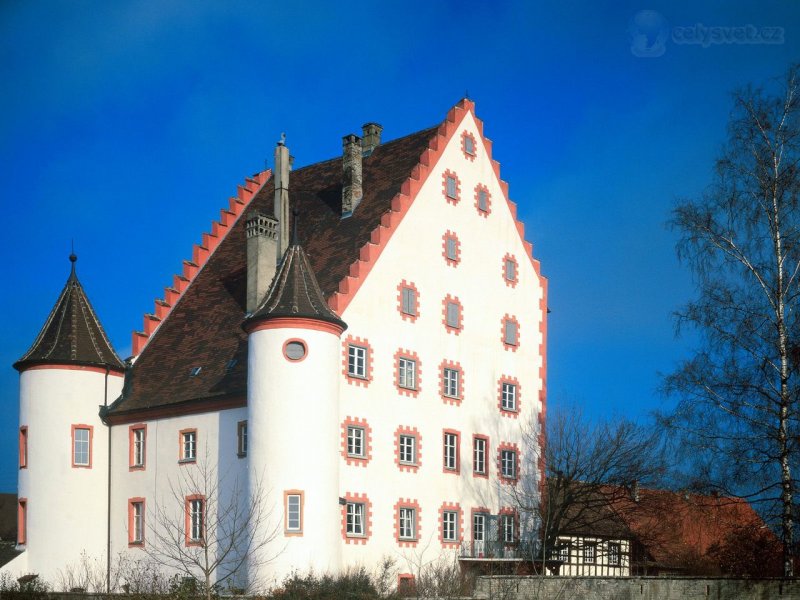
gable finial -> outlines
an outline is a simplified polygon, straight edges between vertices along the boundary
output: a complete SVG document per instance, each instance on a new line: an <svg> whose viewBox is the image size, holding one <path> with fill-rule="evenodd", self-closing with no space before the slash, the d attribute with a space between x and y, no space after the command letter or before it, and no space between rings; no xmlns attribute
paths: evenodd
<svg viewBox="0 0 800 600"><path fill-rule="evenodd" d="M74 240L71 240L71 254L69 255L69 259L71 263L71 273L70 278L75 280L76 276L76 268L75 264L77 260L77 256L74 251Z"/></svg>

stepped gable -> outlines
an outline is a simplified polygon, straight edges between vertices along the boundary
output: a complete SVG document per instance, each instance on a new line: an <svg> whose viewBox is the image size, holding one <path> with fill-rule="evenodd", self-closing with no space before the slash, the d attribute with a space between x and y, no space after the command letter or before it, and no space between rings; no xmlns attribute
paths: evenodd
<svg viewBox="0 0 800 600"><path fill-rule="evenodd" d="M75 267L77 257L73 254L69 256L72 266L69 278L44 325L30 349L12 366L20 372L38 366L55 365L95 366L122 373L125 368L122 362L113 349L77 277Z"/></svg>
<svg viewBox="0 0 800 600"><path fill-rule="evenodd" d="M280 267L262 304L247 320L244 328L248 331L262 321L284 318L299 319L310 319L327 322L336 325L344 330L347 326L329 307L323 295L312 269L307 256L299 242L296 235L297 213L295 211L295 233L291 244L284 255Z"/></svg>
<svg viewBox="0 0 800 600"><path fill-rule="evenodd" d="M245 219L238 219L185 291L180 301L152 335L128 374L122 396L109 409L107 418L112 422L121 422L150 414L169 414L245 405L247 374L247 335L242 328L246 307ZM351 217L341 219L342 159L338 158L292 170L289 196L292 204L300 207L303 217L298 226L300 239L306 240L306 253L323 295L329 300L358 261L362 248L369 244L384 215L392 210L393 203L437 133L437 126L379 145L363 162L363 199ZM267 214L273 214L274 185L271 178L248 203L251 209Z"/></svg>

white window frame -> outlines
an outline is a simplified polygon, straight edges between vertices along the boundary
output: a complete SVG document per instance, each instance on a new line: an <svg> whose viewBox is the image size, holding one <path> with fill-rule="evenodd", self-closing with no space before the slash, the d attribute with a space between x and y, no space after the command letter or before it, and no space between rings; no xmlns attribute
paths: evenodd
<svg viewBox="0 0 800 600"><path fill-rule="evenodd" d="M189 431L185 431L181 434L182 440L182 452L181 461L195 461L197 454L197 430L191 430Z"/></svg>
<svg viewBox="0 0 800 600"><path fill-rule="evenodd" d="M621 544L617 542L608 542L608 564L611 566L621 566Z"/></svg>
<svg viewBox="0 0 800 600"><path fill-rule="evenodd" d="M444 450L443 459L444 469L451 471L458 471L458 435L450 432L445 432L444 435L443 444Z"/></svg>
<svg viewBox="0 0 800 600"><path fill-rule="evenodd" d="M346 505L346 535L352 537L365 537L365 523L364 519L365 515L365 503L349 502Z"/></svg>
<svg viewBox="0 0 800 600"><path fill-rule="evenodd" d="M450 367L444 367L443 372L443 391L445 396L456 398L460 398L460 370Z"/></svg>
<svg viewBox="0 0 800 600"><path fill-rule="evenodd" d="M412 507L400 507L398 511L398 537L402 540L416 540L416 509Z"/></svg>
<svg viewBox="0 0 800 600"><path fill-rule="evenodd" d="M517 384L503 381L502 383L501 406L503 410L516 412L517 408Z"/></svg>
<svg viewBox="0 0 800 600"><path fill-rule="evenodd" d="M596 564L597 554L597 547L596 543L584 542L582 551L583 561L586 564Z"/></svg>
<svg viewBox="0 0 800 600"><path fill-rule="evenodd" d="M144 544L144 502L138 501L131 503L132 526L131 537L131 543L136 544Z"/></svg>
<svg viewBox="0 0 800 600"><path fill-rule="evenodd" d="M91 454L91 432L90 428L74 427L73 456L73 464L76 466L90 466ZM84 454L85 452L85 460L83 460ZM85 439L82 438L85 433Z"/></svg>
<svg viewBox="0 0 800 600"><path fill-rule="evenodd" d="M349 344L348 349L348 376L365 379L366 375L368 355L368 348L354 344Z"/></svg>
<svg viewBox="0 0 800 600"><path fill-rule="evenodd" d="M401 308L403 313L414 316L417 316L417 295L415 289L408 287L402 287L402 304Z"/></svg>
<svg viewBox="0 0 800 600"><path fill-rule="evenodd" d="M301 494L287 494L286 499L286 530L290 532L302 532L302 498Z"/></svg>
<svg viewBox="0 0 800 600"><path fill-rule="evenodd" d="M190 516L189 521L190 526L189 537L190 542L203 542L203 536L205 503L202 498L194 498L189 501Z"/></svg>
<svg viewBox="0 0 800 600"><path fill-rule="evenodd" d="M351 457L362 458L366 457L365 447L366 437L366 432L364 427L352 425L348 425L347 430L347 455Z"/></svg>
<svg viewBox="0 0 800 600"><path fill-rule="evenodd" d="M472 534L472 538L474 542L483 542L486 538L486 529L487 513L473 513Z"/></svg>
<svg viewBox="0 0 800 600"><path fill-rule="evenodd" d="M556 558L562 562L566 563L570 563L571 546L569 541L565 540L558 540L558 546L556 550Z"/></svg>
<svg viewBox="0 0 800 600"><path fill-rule="evenodd" d="M398 360L398 371L397 376L398 386L405 389L417 390L417 361L411 358L401 356Z"/></svg>
<svg viewBox="0 0 800 600"><path fill-rule="evenodd" d="M517 478L517 453L515 450L507 449L501 449L501 473L503 478L514 480Z"/></svg>
<svg viewBox="0 0 800 600"><path fill-rule="evenodd" d="M446 301L446 322L447 326L452 328L459 329L460 327L460 305L456 302L450 301Z"/></svg>
<svg viewBox="0 0 800 600"><path fill-rule="evenodd" d="M473 468L475 474L486 475L486 464L487 440L482 437L475 437L473 440Z"/></svg>
<svg viewBox="0 0 800 600"><path fill-rule="evenodd" d="M398 442L399 452L399 462L402 464L416 464L417 460L417 440L416 436L408 434L400 434Z"/></svg>
<svg viewBox="0 0 800 600"><path fill-rule="evenodd" d="M137 467L144 467L146 444L146 431L144 427L133 428L133 464L130 466Z"/></svg>
<svg viewBox="0 0 800 600"><path fill-rule="evenodd" d="M515 519L513 514L502 514L500 517L500 522L503 541L506 544L512 544L516 541Z"/></svg>
<svg viewBox="0 0 800 600"><path fill-rule="evenodd" d="M446 194L448 198L453 199L457 199L458 195L457 189L458 189L456 177L452 175L446 175Z"/></svg>
<svg viewBox="0 0 800 600"><path fill-rule="evenodd" d="M458 540L457 528L458 520L458 512L446 510L442 514L442 539L446 542L457 542Z"/></svg>

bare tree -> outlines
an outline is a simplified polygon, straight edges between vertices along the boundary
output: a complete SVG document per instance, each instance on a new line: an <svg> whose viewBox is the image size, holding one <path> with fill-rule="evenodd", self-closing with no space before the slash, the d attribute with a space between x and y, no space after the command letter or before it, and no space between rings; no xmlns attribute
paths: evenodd
<svg viewBox="0 0 800 600"><path fill-rule="evenodd" d="M682 436L682 448L689 450L703 485L761 503L762 513L780 523L784 552L784 574L793 574L794 501L798 420L797 402L800 359L798 308L800 289L800 215L798 204L800 185L798 136L800 132L798 92L800 70L794 66L782 81L768 90L747 87L735 93L726 146L716 164L715 181L701 198L682 202L673 211L671 225L681 235L677 248L679 259L692 269L699 295L677 313L679 329L687 326L699 332L700 342L695 354L666 379L666 390L678 397L677 409L664 422Z"/></svg>
<svg viewBox="0 0 800 600"><path fill-rule="evenodd" d="M182 467L178 479L172 482L168 493L157 502L147 515L147 540L144 547L149 557L166 568L175 570L200 583L206 599L210 600L215 590L226 583L242 586L241 578L246 564L252 568L260 565L253 562L253 556L264 556L263 549L277 536L277 529L269 527L271 512L260 484L249 487L237 478L229 481L226 475L221 475L206 455L204 459ZM262 562L269 561L268 555Z"/></svg>
<svg viewBox="0 0 800 600"><path fill-rule="evenodd" d="M601 531L610 527L625 528L625 522L610 522L616 518L612 507L636 492L636 485L655 485L664 473L663 449L659 437L655 431L622 419L595 423L584 417L580 409L574 407L548 414L545 444L539 444L539 424L526 427L526 447L536 449L531 466L545 464L545 482L530 478L522 479L511 491L513 499L529 529L538 529L540 544L533 557L540 562L538 570L544 574L548 561L560 550L560 538L584 532Z"/></svg>

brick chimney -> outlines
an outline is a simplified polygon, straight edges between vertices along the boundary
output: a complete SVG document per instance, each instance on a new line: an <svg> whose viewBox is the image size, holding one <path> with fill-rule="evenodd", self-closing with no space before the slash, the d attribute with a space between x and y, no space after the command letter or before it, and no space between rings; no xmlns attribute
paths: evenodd
<svg viewBox="0 0 800 600"><path fill-rule="evenodd" d="M279 257L278 250L278 235L279 225L278 220L273 217L256 212L247 215L246 228L247 284L246 313L252 313L264 299L276 271L276 265Z"/></svg>
<svg viewBox="0 0 800 600"><path fill-rule="evenodd" d="M276 146L274 156L275 164L273 173L275 194L274 199L274 217L278 221L277 256L279 261L288 247L290 242L289 225L289 175L292 161L285 143L285 134L282 134L281 139Z"/></svg>
<svg viewBox="0 0 800 600"><path fill-rule="evenodd" d="M343 162L342 217L347 217L351 215L363 197L362 182L362 149L361 138L354 134L350 134L343 137Z"/></svg>
<svg viewBox="0 0 800 600"><path fill-rule="evenodd" d="M364 157L370 156L373 151L381 142L381 138L382 126L377 123L367 123L362 126L363 137L362 135L362 153Z"/></svg>

